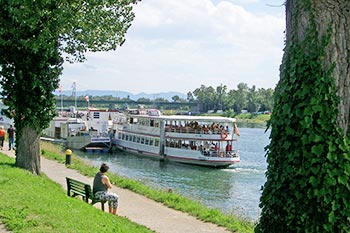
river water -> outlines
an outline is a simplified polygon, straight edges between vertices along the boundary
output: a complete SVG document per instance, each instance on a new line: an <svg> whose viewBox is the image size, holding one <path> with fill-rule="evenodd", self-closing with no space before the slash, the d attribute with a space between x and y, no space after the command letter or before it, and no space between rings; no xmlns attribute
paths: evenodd
<svg viewBox="0 0 350 233"><path fill-rule="evenodd" d="M267 167L264 148L269 142L269 131L265 133L265 129L259 128L239 128L240 134L238 146L241 158L241 162L224 169L216 169L176 163L165 163L150 159L122 152L111 154L75 153L78 155L91 161L93 165L99 167L103 161L109 164L111 172L136 180L153 187L167 190L170 189L187 197L201 202L205 205L212 208L217 208L226 213L239 215L253 221L257 221L260 213L259 200L261 193L261 187L266 182L265 173Z"/></svg>

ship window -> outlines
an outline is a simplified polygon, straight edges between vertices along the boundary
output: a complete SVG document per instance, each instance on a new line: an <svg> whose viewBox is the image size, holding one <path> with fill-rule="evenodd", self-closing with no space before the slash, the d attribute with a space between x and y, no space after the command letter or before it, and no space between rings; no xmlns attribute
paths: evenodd
<svg viewBox="0 0 350 233"><path fill-rule="evenodd" d="M158 146L159 146L159 139L155 139L155 144L153 145Z"/></svg>
<svg viewBox="0 0 350 233"><path fill-rule="evenodd" d="M155 139L151 138L149 144L149 145L153 146L153 142L154 140Z"/></svg>
<svg viewBox="0 0 350 233"><path fill-rule="evenodd" d="M145 138L145 144L148 145L149 145L149 139L147 138Z"/></svg>
<svg viewBox="0 0 350 233"><path fill-rule="evenodd" d="M136 142L139 143L140 143L140 137L137 137Z"/></svg>
<svg viewBox="0 0 350 233"><path fill-rule="evenodd" d="M99 119L100 117L100 113L98 112L94 112L93 115L94 120L95 119Z"/></svg>
<svg viewBox="0 0 350 233"><path fill-rule="evenodd" d="M125 134L122 134L122 140L126 139L125 138Z"/></svg>
<svg viewBox="0 0 350 233"><path fill-rule="evenodd" d="M133 142L137 141L136 140L136 136L133 136Z"/></svg>
<svg viewBox="0 0 350 233"><path fill-rule="evenodd" d="M128 140L128 137L130 136L126 135L125 138L125 140Z"/></svg>
<svg viewBox="0 0 350 233"><path fill-rule="evenodd" d="M142 136L141 140L141 144L144 144L144 138Z"/></svg>

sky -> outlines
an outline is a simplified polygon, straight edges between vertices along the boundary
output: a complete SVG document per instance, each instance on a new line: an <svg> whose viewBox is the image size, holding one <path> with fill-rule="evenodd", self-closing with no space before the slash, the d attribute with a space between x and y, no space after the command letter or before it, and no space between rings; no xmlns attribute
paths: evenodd
<svg viewBox="0 0 350 233"><path fill-rule="evenodd" d="M143 0L134 6L135 18L127 34L125 43L114 51L93 53L87 53L87 59L84 63L64 64L64 70L61 79L62 90L71 90L72 85L75 81L77 90L107 90L126 91L135 94L142 93L179 92L185 94L198 88L202 85L215 87L226 84L228 90L236 89L239 83L246 83L250 88L254 85L258 88L275 88L279 78L279 69L282 59L285 35L285 11L284 0Z"/></svg>

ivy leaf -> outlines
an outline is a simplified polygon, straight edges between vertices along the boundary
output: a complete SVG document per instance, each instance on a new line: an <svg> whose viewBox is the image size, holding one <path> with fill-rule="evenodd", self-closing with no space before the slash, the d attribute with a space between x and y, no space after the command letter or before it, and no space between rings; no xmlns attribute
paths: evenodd
<svg viewBox="0 0 350 233"><path fill-rule="evenodd" d="M315 112L320 112L322 110L322 106L318 105L314 105L313 107L312 105L312 110Z"/></svg>
<svg viewBox="0 0 350 233"><path fill-rule="evenodd" d="M320 167L321 166L317 165L310 168L310 169L313 173L313 174L317 175L320 169Z"/></svg>
<svg viewBox="0 0 350 233"><path fill-rule="evenodd" d="M346 160L350 160L350 153L343 153L343 156Z"/></svg>
<svg viewBox="0 0 350 233"><path fill-rule="evenodd" d="M348 182L348 177L343 175L340 175L338 178L338 183L344 185L346 185Z"/></svg>
<svg viewBox="0 0 350 233"><path fill-rule="evenodd" d="M349 176L350 174L350 164L349 163L345 163L344 166L344 171L345 175Z"/></svg>
<svg viewBox="0 0 350 233"><path fill-rule="evenodd" d="M294 135L295 134L295 130L292 128L288 126L285 128L286 134L290 135Z"/></svg>
<svg viewBox="0 0 350 233"><path fill-rule="evenodd" d="M336 221L336 217L334 211L333 211L329 214L328 218L329 222L335 222Z"/></svg>
<svg viewBox="0 0 350 233"><path fill-rule="evenodd" d="M323 138L321 135L320 135L313 134L309 136L311 141L316 142L321 142Z"/></svg>
<svg viewBox="0 0 350 233"><path fill-rule="evenodd" d="M312 123L312 118L308 116L307 116L301 121L301 125L305 128L309 128Z"/></svg>
<svg viewBox="0 0 350 233"><path fill-rule="evenodd" d="M324 146L320 144L318 145L316 145L312 146L311 151L312 153L318 155L318 156L322 154L324 150Z"/></svg>
<svg viewBox="0 0 350 233"><path fill-rule="evenodd" d="M283 146L287 151L291 145L292 145L290 141L286 141L283 143Z"/></svg>
<svg viewBox="0 0 350 233"><path fill-rule="evenodd" d="M317 187L318 183L319 185L319 180L313 176L311 176L309 180L309 181L313 187Z"/></svg>

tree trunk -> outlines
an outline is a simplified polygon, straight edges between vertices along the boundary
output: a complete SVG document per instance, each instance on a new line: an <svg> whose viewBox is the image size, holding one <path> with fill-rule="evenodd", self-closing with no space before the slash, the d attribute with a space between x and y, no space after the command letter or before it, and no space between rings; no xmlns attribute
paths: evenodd
<svg viewBox="0 0 350 233"><path fill-rule="evenodd" d="M350 194L349 176L350 172L349 118L350 88L350 29L350 0L286 0L286 44L283 60L280 69L280 79L274 94L274 107L269 124L271 126L270 143L267 147L267 156L268 168L266 174L267 179L260 199L261 215L255 232L349 232Z"/></svg>
<svg viewBox="0 0 350 233"><path fill-rule="evenodd" d="M329 69L334 63L333 76L335 80L337 94L341 100L338 107L338 125L343 129L344 135L349 134L350 100L350 29L350 0L310 0L312 9L314 9L315 14L313 19L316 23L316 27L320 36L326 35L331 28L331 39L325 52L326 52L324 59L324 68ZM309 11L306 9L295 9L298 7L297 2L299 0L287 0L286 5L286 37L287 41L291 41L293 35L296 44L304 39L305 33L311 21ZM292 13L294 15L297 11L299 14L296 21L293 21Z"/></svg>
<svg viewBox="0 0 350 233"><path fill-rule="evenodd" d="M23 168L33 173L34 174L40 175L41 171L40 164L40 135L37 131L32 128L27 126L28 127L25 127L20 135L20 138L16 138L16 149L17 147L16 154L16 166Z"/></svg>

